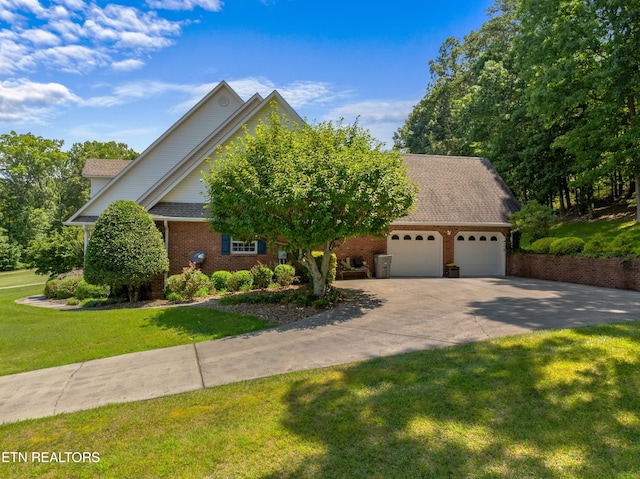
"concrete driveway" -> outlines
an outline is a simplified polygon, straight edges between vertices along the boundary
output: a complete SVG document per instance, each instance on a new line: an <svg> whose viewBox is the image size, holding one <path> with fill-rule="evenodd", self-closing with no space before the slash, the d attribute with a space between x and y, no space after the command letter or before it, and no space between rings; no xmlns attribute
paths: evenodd
<svg viewBox="0 0 640 479"><path fill-rule="evenodd" d="M384 280L357 280L338 282L338 286L357 292L359 298L338 308L276 329L214 341L131 354L14 375L0 377L0 422L11 422L92 408L107 404L147 399L260 377L351 362L544 329L576 327L592 324L640 319L640 292L625 291L562 283L516 278L436 278L404 279L396 278Z"/></svg>

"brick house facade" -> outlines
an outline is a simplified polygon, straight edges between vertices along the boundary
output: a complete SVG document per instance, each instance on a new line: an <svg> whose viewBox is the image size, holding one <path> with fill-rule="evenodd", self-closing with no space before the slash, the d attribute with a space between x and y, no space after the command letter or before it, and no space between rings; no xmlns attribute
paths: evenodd
<svg viewBox="0 0 640 479"><path fill-rule="evenodd" d="M203 251L206 257L200 268L207 274L223 269L232 271L250 268L258 262L272 264L278 261L278 252L266 250L259 241L254 245L234 242L227 236L211 230L206 220L205 191L201 179L217 149L243 134L244 127L251 131L274 105L294 122L304 122L276 91L264 99L257 94L244 102L225 82L221 82L197 104L133 161L88 160L83 175L91 179L91 199L64 224L81 226L85 232L85 245L99 215L113 201L124 199L135 201L146 209L164 237L170 264L169 275L179 273L195 251ZM417 184L419 190L415 209L409 216L394 221L386 237L361 237L348 239L334 251L340 260L359 257L373 269L375 255L393 252L392 275L409 276L442 276L446 263L459 262L463 271L470 275L505 274L504 242L509 232L509 215L518 209L518 203L487 159L422 155L404 155L410 179ZM153 294L158 297L163 291L161 279L153 283Z"/></svg>

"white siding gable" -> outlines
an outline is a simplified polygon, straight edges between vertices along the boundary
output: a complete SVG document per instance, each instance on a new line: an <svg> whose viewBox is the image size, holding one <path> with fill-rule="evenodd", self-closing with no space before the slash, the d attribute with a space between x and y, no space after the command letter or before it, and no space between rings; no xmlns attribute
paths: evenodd
<svg viewBox="0 0 640 479"><path fill-rule="evenodd" d="M112 184L97 197L89 203L81 214L86 215L99 215L111 202L122 199L135 200L171 169L188 153L208 135L217 128L243 104L242 100L223 82L211 96L207 97L180 120L144 152L140 156L127 170L126 175L120 175L114 179Z"/></svg>
<svg viewBox="0 0 640 479"><path fill-rule="evenodd" d="M211 151L204 156L199 165L178 183L160 199L160 202L201 203L207 201L206 188L202 181L202 171L208 171L209 167L207 157L212 157L217 145ZM279 101L279 97L272 96L262 101L259 107L250 114L243 126L247 126L249 134L253 133L260 120L265 120L266 116L270 109L270 102L274 101L279 104L280 112L287 115L293 121L301 122L300 117L283 102ZM245 135L240 127L229 134L220 144L224 147L237 138Z"/></svg>
<svg viewBox="0 0 640 479"><path fill-rule="evenodd" d="M94 197L97 193L109 183L112 179L110 178L91 178L90 198Z"/></svg>

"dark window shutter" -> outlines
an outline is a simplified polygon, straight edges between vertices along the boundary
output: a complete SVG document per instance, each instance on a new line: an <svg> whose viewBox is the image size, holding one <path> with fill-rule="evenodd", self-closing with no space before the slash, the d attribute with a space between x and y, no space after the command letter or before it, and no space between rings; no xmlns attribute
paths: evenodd
<svg viewBox="0 0 640 479"><path fill-rule="evenodd" d="M222 237L222 244L221 253L224 255L230 255L231 251L231 238L228 234L223 234Z"/></svg>
<svg viewBox="0 0 640 479"><path fill-rule="evenodd" d="M259 254L263 255L267 253L266 248L266 242L263 240L258 240L257 249L257 254Z"/></svg>

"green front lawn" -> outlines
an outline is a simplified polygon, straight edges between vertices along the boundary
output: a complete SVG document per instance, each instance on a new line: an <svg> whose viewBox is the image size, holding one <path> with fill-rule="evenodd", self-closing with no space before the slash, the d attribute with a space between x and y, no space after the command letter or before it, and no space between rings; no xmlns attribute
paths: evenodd
<svg viewBox="0 0 640 479"><path fill-rule="evenodd" d="M207 308L193 306L153 309L131 309L60 311L16 304L15 299L42 293L43 286L20 287L0 290L0 375L4 375L129 353L203 341L269 328L271 325L255 317L222 312Z"/></svg>
<svg viewBox="0 0 640 479"><path fill-rule="evenodd" d="M18 270L20 271L0 272L0 288L5 288L31 284L44 284L47 279L45 276L35 274L35 270Z"/></svg>
<svg viewBox="0 0 640 479"><path fill-rule="evenodd" d="M450 478L640 478L640 321L526 335L404 355L319 370L291 374L219 387L187 394L0 426L2 450L27 453L28 463L0 463L0 477L97 478L412 478L417 477ZM99 463L31 463L32 452L97 452Z"/></svg>

